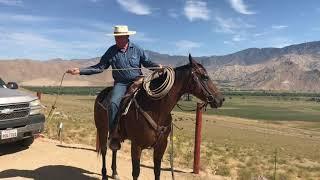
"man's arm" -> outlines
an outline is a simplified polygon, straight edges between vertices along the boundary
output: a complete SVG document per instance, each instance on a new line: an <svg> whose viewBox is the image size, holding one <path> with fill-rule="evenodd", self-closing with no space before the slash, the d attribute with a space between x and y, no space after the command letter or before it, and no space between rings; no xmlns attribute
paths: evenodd
<svg viewBox="0 0 320 180"><path fill-rule="evenodd" d="M95 65L89 67L83 68L70 68L65 72L73 75L88 75L95 74L103 72L103 70L108 68L110 65L109 60L112 56L112 51L110 47L106 52L101 58L99 63Z"/></svg>
<svg viewBox="0 0 320 180"><path fill-rule="evenodd" d="M151 61L149 56L148 55L145 51L141 49L140 51L141 53L140 57L140 61L143 66L148 68L149 67L158 67L162 68L162 65L160 64L155 63Z"/></svg>
<svg viewBox="0 0 320 180"><path fill-rule="evenodd" d="M107 69L110 65L109 61L110 57L110 53L109 52L108 53L109 49L101 58L99 63L95 65L88 67L84 68L80 68L79 70L79 74L82 75L90 75L100 73L104 71L104 69Z"/></svg>

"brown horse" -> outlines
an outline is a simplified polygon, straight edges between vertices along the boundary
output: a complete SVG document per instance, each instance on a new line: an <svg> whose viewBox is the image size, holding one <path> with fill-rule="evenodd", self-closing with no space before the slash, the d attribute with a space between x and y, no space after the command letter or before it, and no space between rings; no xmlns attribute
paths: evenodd
<svg viewBox="0 0 320 180"><path fill-rule="evenodd" d="M154 100L148 97L148 96L143 89L136 95L137 104L133 103L129 109L128 114L122 117L119 123L123 132L125 132L124 139L129 139L131 143L132 173L133 179L138 179L140 172L140 159L142 150L148 148L153 147L154 149L153 157L154 163L154 174L156 180L160 178L161 161L167 146L167 139L171 129L172 118L170 113L182 95L186 93L192 94L203 101L208 104L213 108L221 107L224 100L223 96L218 90L209 77L204 67L192 59L191 55L189 55L189 64L175 68L175 81L171 89L165 97L159 100ZM98 150L102 155L102 179L107 179L106 170L106 147L108 132L108 126L107 111L102 107L99 104L107 94L109 90L106 88L97 97L94 110L94 116L99 142L97 145ZM155 129L151 127L146 118L142 113L137 110L137 106L138 106L153 119L157 126L165 127L166 130L162 132L161 137ZM116 151L113 151L112 162L111 168L113 172L112 177L117 179L118 177L116 166Z"/></svg>

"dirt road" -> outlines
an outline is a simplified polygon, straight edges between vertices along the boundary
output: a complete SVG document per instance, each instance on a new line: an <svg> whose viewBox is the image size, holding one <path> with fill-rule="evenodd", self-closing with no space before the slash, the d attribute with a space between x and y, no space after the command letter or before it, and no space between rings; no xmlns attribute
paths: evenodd
<svg viewBox="0 0 320 180"><path fill-rule="evenodd" d="M37 138L30 148L26 149L17 148L15 145L0 145L0 179L10 180L25 179L48 180L68 180L101 179L100 171L101 167L100 156L97 155L93 147L81 145L69 144L61 144L53 140L42 138ZM131 179L131 165L130 154L127 152L119 152L118 159L118 172L121 179ZM175 173L176 179L222 179L224 178L210 176L202 173L201 175L193 175L191 169L181 169L177 168ZM152 162L143 161L140 175L140 179L154 179ZM171 174L168 169L169 167L166 163L162 166L164 170L163 169L161 176L162 179L171 179ZM108 153L107 163L108 169L108 175L111 175L110 165L111 157Z"/></svg>

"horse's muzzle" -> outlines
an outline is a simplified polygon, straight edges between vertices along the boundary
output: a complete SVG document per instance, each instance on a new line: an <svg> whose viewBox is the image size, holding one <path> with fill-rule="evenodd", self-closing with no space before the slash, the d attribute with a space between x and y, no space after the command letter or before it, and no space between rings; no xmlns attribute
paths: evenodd
<svg viewBox="0 0 320 180"><path fill-rule="evenodd" d="M217 108L221 107L223 103L225 100L226 99L222 96L216 96L218 97L214 97L211 101L207 102L209 103L211 108Z"/></svg>

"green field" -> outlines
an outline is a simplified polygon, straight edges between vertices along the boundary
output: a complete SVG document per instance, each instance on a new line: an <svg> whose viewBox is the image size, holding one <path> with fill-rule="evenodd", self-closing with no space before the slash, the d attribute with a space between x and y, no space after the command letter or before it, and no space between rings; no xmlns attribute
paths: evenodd
<svg viewBox="0 0 320 180"><path fill-rule="evenodd" d="M288 98L270 97L264 96L227 96L223 107L217 110L209 108L205 113L206 114L224 115L228 116L246 118L246 119L265 120L288 121L320 121L320 103L311 101L306 97L302 97L297 100L296 99L292 100ZM184 101L179 103L187 107L184 109L195 109L195 102L193 101L190 102ZM176 107L175 110L178 111L182 111Z"/></svg>
<svg viewBox="0 0 320 180"><path fill-rule="evenodd" d="M70 87L63 87L59 88L58 86L42 86L44 87L36 86L25 86L22 88L32 91L37 92L41 92L44 94L58 94L60 90L60 94L77 95L95 95L99 92L105 88L106 87Z"/></svg>
<svg viewBox="0 0 320 180"><path fill-rule="evenodd" d="M274 92L264 91L230 91L225 93L226 101L221 109L215 110L208 108L207 114L223 115L250 119L265 120L288 121L320 121L320 102L317 102L318 98L320 95L315 93ZM103 87L62 87L60 93L60 94L81 95L95 95L103 89ZM45 94L57 94L59 87L23 87L34 92L39 91ZM187 102L189 101L181 101L180 104L181 104L187 107L184 109L195 109L195 101ZM179 111L181 110L175 107L174 111Z"/></svg>

